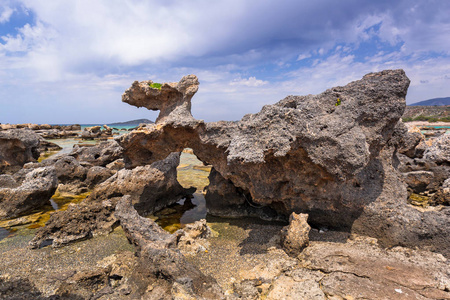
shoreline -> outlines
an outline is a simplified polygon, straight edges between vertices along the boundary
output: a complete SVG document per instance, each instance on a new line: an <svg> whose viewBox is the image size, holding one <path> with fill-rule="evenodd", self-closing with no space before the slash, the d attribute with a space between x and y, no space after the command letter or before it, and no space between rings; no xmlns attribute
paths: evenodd
<svg viewBox="0 0 450 300"><path fill-rule="evenodd" d="M419 121L413 121L409 122L404 122L405 125L410 126L428 126L432 127L437 126L449 126L450 128L450 122L437 122Z"/></svg>

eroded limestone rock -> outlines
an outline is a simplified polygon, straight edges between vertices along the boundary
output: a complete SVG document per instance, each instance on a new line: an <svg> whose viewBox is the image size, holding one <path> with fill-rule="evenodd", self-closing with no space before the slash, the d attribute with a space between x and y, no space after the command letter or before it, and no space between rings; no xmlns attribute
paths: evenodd
<svg viewBox="0 0 450 300"><path fill-rule="evenodd" d="M0 219L4 219L13 218L37 208L47 204L57 188L57 178L54 166L35 169L27 173L22 183L18 187L6 188L0 188Z"/></svg>
<svg viewBox="0 0 450 300"><path fill-rule="evenodd" d="M378 247L365 241L357 239L351 243L315 243L306 248L299 257L302 267L318 272L323 275L320 279L322 291L329 297L334 296L338 299L344 298L383 299L445 299L449 297L448 287L450 283L449 279L448 262L442 255L428 252L416 251L400 247L387 250L382 250Z"/></svg>
<svg viewBox="0 0 450 300"><path fill-rule="evenodd" d="M165 159L146 166L141 166L130 170L122 169L102 183L96 186L92 193L87 200L96 202L105 200L116 197L121 197L125 195L130 195L136 209L143 214L148 214L161 209L177 201L188 194L192 194L195 190L189 190L185 189L178 183L176 169L179 163L179 153L173 153Z"/></svg>
<svg viewBox="0 0 450 300"><path fill-rule="evenodd" d="M173 153L166 159L148 166L136 168L132 170L121 170L102 183L98 184L90 195L82 203L70 205L67 210L53 213L45 227L39 229L33 239L28 245L32 248L37 248L45 241L52 240L52 247L60 247L71 242L92 237L96 235L110 233L117 224L117 220L113 214L116 204L122 196L128 194L136 208L142 213L150 213L175 202L188 193L178 182L176 178L176 167L179 162L179 153ZM102 181L111 171L106 168L95 166L89 169L87 182ZM63 156L62 160L70 171L73 166L80 166L72 156ZM71 176L69 171L66 176ZM55 161L61 162L61 158Z"/></svg>
<svg viewBox="0 0 450 300"><path fill-rule="evenodd" d="M50 241L53 248L58 248L72 242L92 237L97 235L110 233L118 223L117 219L114 217L115 203L117 203L118 198L115 202L110 200L105 201L98 203L84 203L70 205L67 210L53 213L50 218L45 227L39 228L33 238L29 243L29 247L33 249L38 248L46 241Z"/></svg>
<svg viewBox="0 0 450 300"><path fill-rule="evenodd" d="M289 221L289 225L283 228L281 232L281 243L285 251L291 256L295 257L299 255L303 249L309 245L309 237L310 227L307 222L308 216L307 214L297 214L293 212L290 216Z"/></svg>
<svg viewBox="0 0 450 300"><path fill-rule="evenodd" d="M152 87L153 83L151 80L139 82L135 81L130 88L126 90L122 97L122 101L134 106L141 107L145 107L150 110L161 110L160 114L156 120L156 123L167 122L171 120L177 121L181 121L180 117L187 118L189 115L193 120L191 113L191 99L198 89L199 82L195 75L186 75L177 83L165 83L158 87Z"/></svg>
<svg viewBox="0 0 450 300"><path fill-rule="evenodd" d="M40 154L39 149L41 137L29 129L11 129L4 131L0 131L0 174L7 168L16 167L20 168L26 163L36 161Z"/></svg>
<svg viewBox="0 0 450 300"><path fill-rule="evenodd" d="M213 278L206 276L197 268L186 260L176 247L177 243L177 235L172 235L165 231L150 219L141 217L133 207L131 196L124 196L117 204L115 215L119 220L129 240L136 246L137 254L140 258L140 263L137 271L141 274L154 277L157 276L164 279L170 290L167 292L178 297L178 296L189 299L224 299L221 289ZM152 291L149 291L149 298Z"/></svg>
<svg viewBox="0 0 450 300"><path fill-rule="evenodd" d="M259 113L246 115L239 121L206 123L192 118L186 103L175 106L163 106L167 101L159 96L162 92L136 82L123 96L132 105L154 109L163 108L157 124L141 128L119 138L118 141L124 149L124 162L128 168L134 167L163 159L172 152L190 148L203 163L211 165L224 181L232 185L224 189L211 186L209 190L214 192L214 201L220 201L222 191L229 195L235 187L236 194L230 204L239 207L242 203L242 195L246 196L249 203L259 208L267 207L281 215L287 216L294 211L308 213L311 225L350 230L378 238L386 246L401 245L418 246L445 252L450 246L450 242L444 238L448 233L447 211L419 212L408 205L406 185L396 168L400 166L397 156L397 150L410 156L419 152L421 136L405 136L406 128L400 120L405 108L405 96L410 82L403 70L387 70L381 72L368 74L360 80L352 82L345 86L332 88L318 95L298 96L289 96L274 105L265 105ZM429 150L424 156L436 157L433 162L438 167L442 159ZM433 171L435 178L449 178ZM444 141L435 145L446 150ZM218 210L225 205L213 205ZM179 93L174 99L182 99Z"/></svg>

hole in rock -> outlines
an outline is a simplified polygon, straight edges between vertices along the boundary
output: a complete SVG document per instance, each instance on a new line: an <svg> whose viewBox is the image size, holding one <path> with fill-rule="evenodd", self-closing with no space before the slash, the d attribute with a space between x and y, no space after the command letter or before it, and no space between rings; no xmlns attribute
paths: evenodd
<svg viewBox="0 0 450 300"><path fill-rule="evenodd" d="M48 239L44 241L39 245L39 249L49 246L53 243L53 239Z"/></svg>
<svg viewBox="0 0 450 300"><path fill-rule="evenodd" d="M191 149L188 148L183 150L180 157L180 163L177 169L177 178L180 184L185 188L195 187L196 191L192 196L182 199L176 203L161 210L148 217L155 220L156 223L166 230L172 233L186 225L205 218L207 213L206 208L206 203L203 191L204 189L209 183L208 177L212 166L205 166L195 155Z"/></svg>

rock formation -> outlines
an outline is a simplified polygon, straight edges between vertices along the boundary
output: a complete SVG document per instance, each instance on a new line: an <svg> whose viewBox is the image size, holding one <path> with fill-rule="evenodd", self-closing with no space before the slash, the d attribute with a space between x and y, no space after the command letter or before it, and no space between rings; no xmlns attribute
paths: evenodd
<svg viewBox="0 0 450 300"><path fill-rule="evenodd" d="M38 248L44 241L52 241L52 247L59 247L71 242L92 237L96 235L110 233L117 224L117 220L113 214L116 204L122 196L128 195L136 209L143 214L148 214L174 203L188 194L192 194L193 190L186 190L177 182L176 169L179 163L179 153L173 153L165 159L144 167L137 167L132 170L121 170L102 182L111 171L105 167L95 166L88 169L81 166L79 162L69 155L63 155L52 163L57 167L58 180L64 182L63 186L78 186L82 183L98 182L90 195L81 203L69 206L67 210L53 213L45 227L39 229L28 245L32 248ZM79 181L84 176L86 181ZM58 170L62 170L62 174L58 174Z"/></svg>
<svg viewBox="0 0 450 300"><path fill-rule="evenodd" d="M57 187L57 176L53 167L46 167L44 168L37 168L26 174L24 179L20 186L16 187L4 188L0 187L0 220L3 219L13 218L37 208L38 208L49 202ZM8 181L11 182L11 177Z"/></svg>
<svg viewBox="0 0 450 300"><path fill-rule="evenodd" d="M162 286L167 286L166 295L170 294L177 299L177 293L181 299L224 299L222 291L213 278L206 276L197 268L186 260L184 256L176 249L177 243L177 235L172 235L165 231L150 219L141 217L133 207L131 197L125 195L118 203L116 209L116 216L119 220L130 242L136 246L137 254L140 258L140 263L138 269L140 274L144 274L150 277L159 277L163 281ZM152 291L147 289L147 293L144 298L152 298ZM180 233L180 237L187 236Z"/></svg>
<svg viewBox="0 0 450 300"><path fill-rule="evenodd" d="M67 210L53 213L46 225L38 230L33 238L29 243L29 247L33 249L38 248L45 242L51 242L52 247L57 248L72 242L89 238L97 235L110 233L118 223L114 215L114 211L115 207L112 201L107 200L99 203L89 203L83 202L77 205L70 205Z"/></svg>
<svg viewBox="0 0 450 300"><path fill-rule="evenodd" d="M118 140L124 150L124 159L127 167L134 167L163 159L172 152L191 147L200 160L213 166L220 176L233 185L255 205L269 207L285 217L292 212L309 213L309 224L351 230L379 238L386 245L422 245L441 250L450 244L443 238L447 233L446 211L427 214L419 212L408 206L406 186L396 168L396 148L409 148L396 133L404 131L406 127L399 120L405 109L405 96L410 82L402 70L388 70L370 74L345 86L332 88L318 95L298 96L289 96L274 105L265 105L259 113L246 115L240 121L205 123L192 117L189 110L192 93L185 97L182 92L175 93L175 84L163 84L161 91L150 88L148 82L135 83L123 94L123 101L139 107L162 110L155 125L133 131ZM186 87L185 83L191 84L186 90L195 92L198 86L196 76L190 75L179 81ZM170 85L175 96L173 101L168 101ZM437 219L442 228L430 227ZM176 107L164 103L179 103ZM220 193L216 188L216 200ZM224 206L227 200L223 197ZM427 239L420 238L425 234Z"/></svg>
<svg viewBox="0 0 450 300"><path fill-rule="evenodd" d="M141 214L148 214L152 213L178 201L183 197L194 192L196 190L186 190L178 183L177 178L176 168L179 164L179 153L172 153L165 159L146 166L140 166L130 170L124 169L120 170L101 184L97 185L86 201L97 202L126 195L130 195L134 206Z"/></svg>
<svg viewBox="0 0 450 300"><path fill-rule="evenodd" d="M155 123L172 120L178 121L185 120L190 117L193 119L191 113L191 99L198 90L199 81L195 75L189 75L184 77L177 83L165 83L158 87L151 81L134 82L130 88L126 90L122 97L122 101L137 107L145 107L150 110L160 110L160 113Z"/></svg>
<svg viewBox="0 0 450 300"><path fill-rule="evenodd" d="M295 257L299 255L303 249L309 245L309 237L310 227L307 222L308 216L307 214L301 214L291 213L289 220L290 222L288 226L284 227L281 233L281 243L286 252L290 255Z"/></svg>
<svg viewBox="0 0 450 300"><path fill-rule="evenodd" d="M41 139L39 135L28 129L12 129L4 131L0 131L0 174L3 172L5 168L18 167L22 167L26 163L36 161L40 154L39 149Z"/></svg>

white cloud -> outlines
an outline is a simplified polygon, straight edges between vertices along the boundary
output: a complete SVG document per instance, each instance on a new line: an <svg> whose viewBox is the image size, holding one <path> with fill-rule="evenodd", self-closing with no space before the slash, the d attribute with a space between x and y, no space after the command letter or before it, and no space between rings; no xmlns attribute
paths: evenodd
<svg viewBox="0 0 450 300"><path fill-rule="evenodd" d="M54 101L93 108L94 103L108 103L113 98L120 103L120 94L135 80L154 79L161 82L178 80L184 75L193 73L198 75L201 83L199 92L194 99L193 108L198 117L211 120L215 118L236 119L246 112L256 112L263 104L274 103L289 94L301 94L318 93L329 87L346 84L369 72L390 68L404 68L412 80L409 98L418 100L450 94L448 81L450 38L449 2L437 1L435 5L426 5L419 1L367 1L355 6L353 1L312 1L286 0L281 6L269 1L235 0L223 1L219 0L165 1L99 1L77 0L71 1L17 0L16 12L30 12L29 24L0 38L0 89L3 99L13 98L15 94L5 94L9 88L26 86L30 96L35 95L45 103L47 93L54 95ZM390 43L395 50L403 44L399 51L384 48L366 55L359 47L366 42L376 47L379 42ZM102 113L120 116L121 111L115 112L105 104ZM0 15L0 20L10 20L4 10ZM429 57L429 51L440 54ZM303 65L298 70L293 69L295 65Z"/></svg>
<svg viewBox="0 0 450 300"><path fill-rule="evenodd" d="M269 82L261 80L255 78L257 77L250 77L247 79L236 79L231 82L230 81L230 85L254 87L257 87L265 85Z"/></svg>
<svg viewBox="0 0 450 300"><path fill-rule="evenodd" d="M10 18L14 12L14 9L13 9L8 6L4 6L3 9L3 10L0 14L0 24L3 23L7 23L10 19Z"/></svg>
<svg viewBox="0 0 450 300"><path fill-rule="evenodd" d="M302 54L298 55L297 59L295 60L300 61L311 57L311 54L307 53L309 54Z"/></svg>

